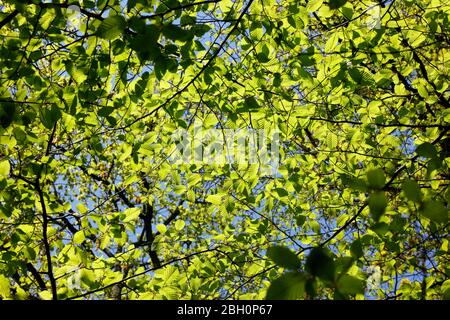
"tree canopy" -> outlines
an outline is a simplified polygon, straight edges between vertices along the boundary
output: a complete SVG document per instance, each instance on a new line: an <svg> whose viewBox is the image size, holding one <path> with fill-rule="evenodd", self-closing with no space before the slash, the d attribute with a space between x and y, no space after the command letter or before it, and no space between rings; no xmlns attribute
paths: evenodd
<svg viewBox="0 0 450 320"><path fill-rule="evenodd" d="M0 0L0 299L450 299L449 229L450 177L450 3L445 0L388 0L366 1L332 0ZM244 135L243 145L271 157L270 168L260 161L210 161L203 151L229 146L218 133L213 149L198 132L234 132L265 132L269 140L252 145ZM187 139L187 149L197 140L191 158L174 159L181 143L176 139Z"/></svg>

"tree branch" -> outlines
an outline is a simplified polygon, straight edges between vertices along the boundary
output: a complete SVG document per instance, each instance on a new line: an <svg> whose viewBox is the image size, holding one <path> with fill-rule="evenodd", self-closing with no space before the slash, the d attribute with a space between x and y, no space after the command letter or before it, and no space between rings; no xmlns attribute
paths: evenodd
<svg viewBox="0 0 450 320"><path fill-rule="evenodd" d="M43 191L41 187L40 180L41 173L44 166L44 164L42 164L38 173L35 180L34 186L39 197L39 201L41 205L42 209L42 213L43 221L42 225L43 229L42 232L46 258L48 267L47 268L47 274L48 274L51 286L52 298L53 300L57 300L57 287L55 278L53 273L53 269L51 257L51 249L49 244L47 232L49 220ZM46 149L45 154L47 156L49 155L53 144L53 139L56 131L57 123L56 121L48 140Z"/></svg>
<svg viewBox="0 0 450 320"><path fill-rule="evenodd" d="M48 217L44 195L39 182L39 179L37 179L35 187L37 192L39 196L39 200L42 208L43 224L42 223L43 229L43 240L48 267L47 273L49 277L51 286L52 296L52 300L57 300L57 290L56 281L53 272L53 268L51 258L51 251L48 239L47 231L48 227Z"/></svg>
<svg viewBox="0 0 450 320"><path fill-rule="evenodd" d="M53 3L55 2L47 3L48 2L42 3L37 3L37 4L31 1L28 1L28 4L31 4L36 5L43 9L46 8L56 8L65 9L70 7L72 5L67 2L63 3ZM91 18L97 19L102 21L104 19L101 15L87 10L83 8L79 7L81 13Z"/></svg>
<svg viewBox="0 0 450 320"><path fill-rule="evenodd" d="M219 246L207 249L189 254L183 257L174 259L169 261L162 264L158 267L153 267L145 270L139 273L134 274L123 279L94 290L89 291L79 295L67 298L67 300L72 300L84 297L94 293L103 291L108 288L112 287L118 284L123 283L129 280L148 273L154 271L161 269L176 262L181 262L179 261L187 260L194 256L200 255L201 254L215 251Z"/></svg>
<svg viewBox="0 0 450 320"><path fill-rule="evenodd" d="M31 273L38 284L40 289L42 290L46 290L46 286L44 281L39 273L31 263L27 263L26 266L27 270Z"/></svg>
<svg viewBox="0 0 450 320"><path fill-rule="evenodd" d="M13 20L15 16L19 13L18 10L15 10L12 12L6 17L1 21L0 22L0 29L7 24Z"/></svg>

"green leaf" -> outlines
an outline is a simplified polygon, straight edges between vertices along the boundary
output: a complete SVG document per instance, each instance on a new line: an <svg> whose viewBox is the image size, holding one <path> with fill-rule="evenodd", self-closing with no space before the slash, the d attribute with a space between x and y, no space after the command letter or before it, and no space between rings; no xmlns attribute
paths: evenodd
<svg viewBox="0 0 450 320"><path fill-rule="evenodd" d="M195 185L202 180L201 174L193 173L189 175L188 180L188 184L189 186L193 186Z"/></svg>
<svg viewBox="0 0 450 320"><path fill-rule="evenodd" d="M378 222L374 224L369 228L372 230L380 236L382 236L386 234L389 230L389 226L387 223L383 222Z"/></svg>
<svg viewBox="0 0 450 320"><path fill-rule="evenodd" d="M7 177L9 175L10 171L10 164L8 160L1 160L0 163L0 177Z"/></svg>
<svg viewBox="0 0 450 320"><path fill-rule="evenodd" d="M130 11L137 5L137 0L128 0L127 3L127 10Z"/></svg>
<svg viewBox="0 0 450 320"><path fill-rule="evenodd" d="M42 109L41 112L41 119L42 123L46 128L50 130L54 128L55 123L62 117L62 115L61 111L57 106L53 105L50 109Z"/></svg>
<svg viewBox="0 0 450 320"><path fill-rule="evenodd" d="M135 182L139 181L139 177L135 175L133 175L129 176L123 183L123 186L127 186Z"/></svg>
<svg viewBox="0 0 450 320"><path fill-rule="evenodd" d="M9 297L10 293L10 283L8 279L4 275L0 274L0 297L7 298Z"/></svg>
<svg viewBox="0 0 450 320"><path fill-rule="evenodd" d="M416 148L416 153L420 156L427 158L436 158L437 156L437 151L435 146L430 143L426 142L424 143L423 143Z"/></svg>
<svg viewBox="0 0 450 320"><path fill-rule="evenodd" d="M86 213L87 211L88 213L88 208L83 204L82 203L78 203L76 206L76 208L81 215L82 213L82 215Z"/></svg>
<svg viewBox="0 0 450 320"><path fill-rule="evenodd" d="M95 284L96 280L94 270L82 269L78 272L80 272L80 278L81 282L87 286L89 288L93 288Z"/></svg>
<svg viewBox="0 0 450 320"><path fill-rule="evenodd" d="M318 234L319 233L321 232L321 228L320 223L316 220L311 220L309 223L310 226L313 231Z"/></svg>
<svg viewBox="0 0 450 320"><path fill-rule="evenodd" d="M84 242L86 238L83 230L79 230L81 231L78 231L74 234L73 239L74 244L80 244Z"/></svg>
<svg viewBox="0 0 450 320"><path fill-rule="evenodd" d="M135 208L127 208L124 212L125 217L123 220L124 223L129 222L133 222L137 220L138 219L141 212L141 209L137 207L133 207Z"/></svg>
<svg viewBox="0 0 450 320"><path fill-rule="evenodd" d="M303 299L305 295L305 286L306 278L304 274L297 272L290 272L285 274L284 274L272 282L269 287L266 294L266 300L290 300Z"/></svg>
<svg viewBox="0 0 450 320"><path fill-rule="evenodd" d="M88 77L87 74L80 69L74 66L73 62L71 61L65 61L66 70L75 81L79 84L83 83L87 78Z"/></svg>
<svg viewBox="0 0 450 320"><path fill-rule="evenodd" d="M299 215L294 219L296 219L296 223L298 227L302 227L306 221L306 217L303 215Z"/></svg>
<svg viewBox="0 0 450 320"><path fill-rule="evenodd" d="M417 83L416 86L418 92L421 97L425 99L428 98L429 95L427 90L425 86L423 84L419 83Z"/></svg>
<svg viewBox="0 0 450 320"><path fill-rule="evenodd" d="M447 223L448 221L448 210L444 205L443 203L439 201L429 200L430 201L426 201L421 211L420 211L422 215L437 223Z"/></svg>
<svg viewBox="0 0 450 320"><path fill-rule="evenodd" d="M348 72L351 78L357 83L361 83L363 79L363 75L361 73L357 68L353 67L348 69Z"/></svg>
<svg viewBox="0 0 450 320"><path fill-rule="evenodd" d="M330 9L337 9L343 6L348 1L346 0L329 0L329 5Z"/></svg>
<svg viewBox="0 0 450 320"><path fill-rule="evenodd" d="M369 186L375 189L381 189L384 187L385 183L385 176L383 170L379 169L375 169L368 172L367 173L367 178Z"/></svg>
<svg viewBox="0 0 450 320"><path fill-rule="evenodd" d="M362 244L360 240L354 240L350 247L350 251L353 257L358 258L362 257L364 254Z"/></svg>
<svg viewBox="0 0 450 320"><path fill-rule="evenodd" d="M191 27L191 30L195 36L200 37L207 33L211 28L206 24L196 24Z"/></svg>
<svg viewBox="0 0 450 320"><path fill-rule="evenodd" d="M223 194L216 194L214 195L208 195L205 200L213 204L218 205L222 204L222 203L224 196Z"/></svg>
<svg viewBox="0 0 450 320"><path fill-rule="evenodd" d="M309 0L306 7L307 11L311 13L316 11L320 8L323 3L323 0L311 0L310 2Z"/></svg>
<svg viewBox="0 0 450 320"><path fill-rule="evenodd" d="M0 102L0 124L3 128L7 128L13 121L16 113L16 105L15 103L11 101L12 102Z"/></svg>
<svg viewBox="0 0 450 320"><path fill-rule="evenodd" d="M375 222L378 222L381 217L384 213L386 209L388 202L387 204L387 199L384 193L384 192L379 191L371 194L369 197L368 203L371 214Z"/></svg>
<svg viewBox="0 0 450 320"><path fill-rule="evenodd" d="M279 246L272 246L267 251L267 256L279 266L284 268L293 270L298 269L301 265L300 261L296 254L289 249L285 247Z"/></svg>
<svg viewBox="0 0 450 320"><path fill-rule="evenodd" d="M39 295L42 300L51 300L52 298L52 294L49 290L46 290L39 292Z"/></svg>
<svg viewBox="0 0 450 320"><path fill-rule="evenodd" d="M415 202L419 202L422 200L422 196L423 196L420 188L416 181L410 180L405 180L402 185L402 188L405 195L408 199Z"/></svg>
<svg viewBox="0 0 450 320"><path fill-rule="evenodd" d="M177 220L175 223L175 228L177 231L181 231L185 226L185 222L182 220Z"/></svg>
<svg viewBox="0 0 450 320"><path fill-rule="evenodd" d="M260 52L258 52L257 56L257 60L262 63L265 63L270 61L269 56L269 49L265 43L262 47Z"/></svg>
<svg viewBox="0 0 450 320"><path fill-rule="evenodd" d="M27 259L34 260L36 259L36 253L35 249L34 249L31 247L27 246L24 251L24 253L27 258Z"/></svg>
<svg viewBox="0 0 450 320"><path fill-rule="evenodd" d="M152 61L156 61L162 56L161 45L157 42L160 36L160 32L159 28L155 25L146 25L143 33L140 33L134 36L129 40L129 44L130 48L136 51L140 59L145 61L148 60Z"/></svg>
<svg viewBox="0 0 450 320"><path fill-rule="evenodd" d="M351 20L353 16L353 9L348 7L345 7L341 9L343 15L349 20Z"/></svg>
<svg viewBox="0 0 450 320"><path fill-rule="evenodd" d="M333 258L331 258L327 250L323 248L317 247L312 249L306 261L305 267L308 272L312 275L317 277L325 281L333 282L335 275L335 264Z"/></svg>
<svg viewBox="0 0 450 320"><path fill-rule="evenodd" d="M344 275L342 276L341 276L338 282L338 289L340 293L345 294L352 295L359 294L363 294L365 285L364 281L354 277L350 275Z"/></svg>
<svg viewBox="0 0 450 320"><path fill-rule="evenodd" d="M164 27L162 31L163 35L169 39L176 41L180 41L185 42L189 40L194 36L191 32L180 27L172 24L170 24L165 26Z"/></svg>
<svg viewBox="0 0 450 320"><path fill-rule="evenodd" d="M123 162L127 160L131 154L133 150L133 148L131 145L124 143L126 144L122 144L122 152L118 158L119 163L120 162Z"/></svg>
<svg viewBox="0 0 450 320"><path fill-rule="evenodd" d="M254 97L247 97L244 101L243 106L237 109L236 112L239 113L250 112L254 112L259 111L257 110L261 108L260 107L258 103Z"/></svg>
<svg viewBox="0 0 450 320"><path fill-rule="evenodd" d="M182 194L186 192L186 186L184 185L174 185L173 188L174 193L178 194Z"/></svg>
<svg viewBox="0 0 450 320"><path fill-rule="evenodd" d="M342 256L335 259L335 274L343 274L347 272L353 265L355 261L355 260L353 257L349 256Z"/></svg>
<svg viewBox="0 0 450 320"><path fill-rule="evenodd" d="M441 288L442 296L443 300L450 300L450 280L446 280L441 286Z"/></svg>
<svg viewBox="0 0 450 320"><path fill-rule="evenodd" d="M286 197L290 194L283 188L275 188L275 190L279 197Z"/></svg>
<svg viewBox="0 0 450 320"><path fill-rule="evenodd" d="M110 107L102 107L98 112L97 114L102 117L106 117L110 115L115 109L116 108Z"/></svg>
<svg viewBox="0 0 450 320"><path fill-rule="evenodd" d="M126 26L126 22L124 17L120 15L115 15L107 18L102 21L99 26L96 32L96 35L101 38L108 40L112 40L116 38L121 35L124 30Z"/></svg>
<svg viewBox="0 0 450 320"><path fill-rule="evenodd" d="M167 227L163 224L157 224L156 227L157 231L161 234L165 234L167 231Z"/></svg>
<svg viewBox="0 0 450 320"><path fill-rule="evenodd" d="M356 190L364 192L366 191L368 187L366 181L363 179L354 177L349 175L344 174L340 176L341 180L344 185Z"/></svg>

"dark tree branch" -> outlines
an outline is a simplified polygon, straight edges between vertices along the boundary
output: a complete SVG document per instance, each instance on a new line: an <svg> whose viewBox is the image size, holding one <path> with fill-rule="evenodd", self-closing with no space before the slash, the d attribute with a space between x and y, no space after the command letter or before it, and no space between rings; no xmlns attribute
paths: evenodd
<svg viewBox="0 0 450 320"><path fill-rule="evenodd" d="M51 257L51 251L49 243L47 234L48 224L48 216L43 191L40 186L39 179L37 179L35 187L38 194L40 203L42 208L43 224L42 222L43 230L42 234L43 236L43 240L48 267L47 273L49 277L51 285L52 296L53 300L57 300L57 290L56 281L54 277L52 264Z"/></svg>
<svg viewBox="0 0 450 320"><path fill-rule="evenodd" d="M42 215L43 219L42 226L43 230L42 231L43 240L48 268L47 267L47 272L51 285L52 299L57 301L57 286L55 278L53 272L53 267L51 257L51 249L49 243L47 232L49 221L46 204L43 191L40 182L41 174L43 169L45 165L43 163L40 168L39 172L36 177L34 184L35 189L38 194L40 203L42 208ZM45 154L47 157L50 153L53 143L54 136L56 131L57 123L56 121L48 140Z"/></svg>
<svg viewBox="0 0 450 320"><path fill-rule="evenodd" d="M138 246L148 246L148 251L153 267L157 267L161 266L161 262L156 252L152 248L155 237L152 230L152 224L154 211L153 210L153 206L149 204L145 203L143 206L141 215L140 216L143 221L144 226L138 241L135 245ZM145 235L146 241L143 240Z"/></svg>
<svg viewBox="0 0 450 320"><path fill-rule="evenodd" d="M7 24L13 20L17 15L19 13L18 10L15 10L12 12L6 17L1 21L0 22L0 29Z"/></svg>
<svg viewBox="0 0 450 320"><path fill-rule="evenodd" d="M27 270L31 273L38 284L41 291L42 290L46 290L46 286L44 281L39 273L31 263L27 263L26 266Z"/></svg>

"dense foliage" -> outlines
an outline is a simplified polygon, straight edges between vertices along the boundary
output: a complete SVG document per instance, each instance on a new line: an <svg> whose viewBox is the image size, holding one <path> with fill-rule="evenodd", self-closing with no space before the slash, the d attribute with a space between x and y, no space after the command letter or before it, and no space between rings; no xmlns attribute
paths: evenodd
<svg viewBox="0 0 450 320"><path fill-rule="evenodd" d="M450 3L445 0L388 0L382 1L306 0L0 0L0 297L4 299L348 299L441 299L450 297L449 231L450 175ZM271 172L257 162L172 161L171 155L176 149L174 133L194 136L197 129L258 129L279 134L279 161Z"/></svg>

